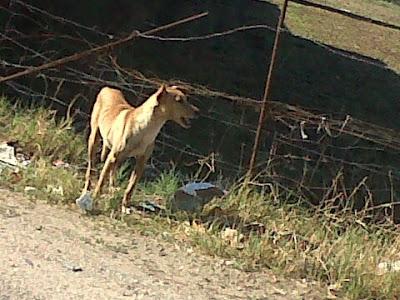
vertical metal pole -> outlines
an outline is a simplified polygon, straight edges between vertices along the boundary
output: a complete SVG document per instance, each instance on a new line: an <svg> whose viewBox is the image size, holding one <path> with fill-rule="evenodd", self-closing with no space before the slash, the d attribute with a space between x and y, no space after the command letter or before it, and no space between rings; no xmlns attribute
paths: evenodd
<svg viewBox="0 0 400 300"><path fill-rule="evenodd" d="M281 12L279 20L277 25L275 38L269 69L265 87L259 119L251 157L249 165L248 175L253 175L254 167L257 156L260 141L261 133L262 128L265 120L267 108L268 99L270 91L271 83L275 62L278 49L281 29L285 18L288 4L289 0L284 0L283 6Z"/></svg>

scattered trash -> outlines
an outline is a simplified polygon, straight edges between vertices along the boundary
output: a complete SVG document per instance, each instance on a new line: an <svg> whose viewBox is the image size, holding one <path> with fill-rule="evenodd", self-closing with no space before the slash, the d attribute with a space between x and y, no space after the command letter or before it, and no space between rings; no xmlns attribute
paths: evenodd
<svg viewBox="0 0 400 300"><path fill-rule="evenodd" d="M25 154L19 153L16 154L15 148L13 145L16 143L9 143L5 142L0 144L0 173L6 168L18 168L20 167L24 168L32 162L24 155Z"/></svg>
<svg viewBox="0 0 400 300"><path fill-rule="evenodd" d="M30 259L24 258L24 261L29 265L32 267L34 267L34 264Z"/></svg>
<svg viewBox="0 0 400 300"><path fill-rule="evenodd" d="M85 212L87 211L91 211L93 207L93 200L90 194L90 192L86 192L86 193L75 200L76 203L81 210Z"/></svg>
<svg viewBox="0 0 400 300"><path fill-rule="evenodd" d="M176 191L172 200L171 201L171 211L175 212L178 211L194 212L199 211L203 208L203 206L209 202L215 197L222 197L228 193L215 185L210 183L205 182L203 183L191 183L187 184L181 188Z"/></svg>
<svg viewBox="0 0 400 300"><path fill-rule="evenodd" d="M54 167L59 168L67 168L71 166L67 163L59 159L54 161L53 160L52 164Z"/></svg>
<svg viewBox="0 0 400 300"><path fill-rule="evenodd" d="M18 167L19 163L15 156L15 152L14 147L10 146L6 143L2 143L1 145L0 143L0 172L7 167Z"/></svg>
<svg viewBox="0 0 400 300"><path fill-rule="evenodd" d="M49 193L57 195L64 196L64 191L62 186L58 186L58 187L51 185L47 185L46 187L46 191Z"/></svg>
<svg viewBox="0 0 400 300"><path fill-rule="evenodd" d="M135 206L136 209L144 212L157 213L162 212L160 211L165 211L165 207L164 207L153 201L145 200L147 201L144 201Z"/></svg>
<svg viewBox="0 0 400 300"><path fill-rule="evenodd" d="M181 190L190 195L195 196L198 194L196 193L202 190L207 190L215 187L214 185L210 183L205 182L203 183L191 183L187 184L181 188Z"/></svg>
<svg viewBox="0 0 400 300"><path fill-rule="evenodd" d="M18 160L17 160L15 155L15 151L14 147L10 146L6 143L2 143L1 145L0 143L0 160L3 162L8 164L12 166L18 166Z"/></svg>
<svg viewBox="0 0 400 300"><path fill-rule="evenodd" d="M38 190L34 187L30 186L25 186L24 191L26 192L30 192Z"/></svg>
<svg viewBox="0 0 400 300"><path fill-rule="evenodd" d="M22 153L17 153L15 157L16 157L17 161L25 167L29 165L31 162L31 160L26 156Z"/></svg>
<svg viewBox="0 0 400 300"><path fill-rule="evenodd" d="M390 272L396 272L400 271L400 260L396 260L398 261L387 262L383 262L378 264L377 269L378 267L378 275L381 275Z"/></svg>

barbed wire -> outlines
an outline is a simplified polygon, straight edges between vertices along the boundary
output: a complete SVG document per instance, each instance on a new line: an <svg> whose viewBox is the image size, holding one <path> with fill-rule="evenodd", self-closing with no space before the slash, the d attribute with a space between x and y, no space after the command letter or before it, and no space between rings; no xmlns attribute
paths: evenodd
<svg viewBox="0 0 400 300"><path fill-rule="evenodd" d="M273 145L287 146L287 153L274 153L266 147L261 152L263 158L257 166L268 171L268 178L284 188L288 188L283 181L290 181L294 185L311 193L313 189L330 190L325 186L315 186L311 180L307 183L279 172L276 165L282 164L285 168L289 165L287 161L298 161L297 164L306 163L322 170L327 165L339 166L344 165L369 174L380 181L387 176L387 170L394 170L393 179L400 181L400 167L396 165L374 163L361 157L352 160L344 153L367 153L376 151L394 157L400 149L400 133L394 129L386 128L347 116L342 119L330 117L324 112L310 111L306 109L277 101L270 101L270 121L286 129L281 131L266 127L262 130L271 137ZM147 76L137 70L120 65L114 57L103 56L97 58L93 65L84 66L85 72L78 66L66 66L62 72L57 69L49 69L36 76L43 81L44 90L39 90L22 81L13 80L6 83L9 88L14 90L16 94L32 99L46 99L68 109L70 104L57 94L62 85L76 86L80 85L82 89L80 97L87 101L83 96L89 90L106 85L112 85L135 95L138 102L142 101L162 83L172 83L167 80ZM211 98L221 100L217 103L228 103L256 113L260 109L261 101L252 98L234 95L197 84L174 79L173 84L179 85L189 93L196 101L210 103ZM268 25L247 25L199 36L189 37L166 37L137 33L141 38L166 42L192 42L221 37L250 30L276 30ZM196 162L210 160L210 154L185 143L181 138L168 134L163 129L156 144L191 158ZM53 53L34 49L24 43L31 37L12 29L4 33L0 33L0 38L27 52L30 60L39 59L49 63L52 59L46 54ZM210 110L206 113L202 112L200 117L204 118L217 125L244 131L250 135L254 134L256 126L251 121L243 122L237 118L231 119L223 113ZM220 140L213 147L212 158L220 168L239 175L243 170L242 165L246 154L236 149L240 157L239 164L228 160L218 152ZM83 30L87 30L100 36L110 38L107 33L99 33L98 30L54 15L30 5L31 10L64 24L69 24ZM28 69L27 60L9 61L2 56L0 64L6 68ZM69 36L45 31L47 35L34 37L39 39L49 37L56 39ZM86 121L90 116L88 111L75 108L75 113ZM355 56L351 58L370 65L375 63ZM92 47L97 45L78 36L82 42ZM331 52L340 51L323 44L318 44ZM303 138L301 134L302 130L309 134L315 137ZM319 143L323 137L329 140L326 145ZM375 192L391 190L375 188ZM50 93L50 84L57 85ZM349 54L335 53L350 58ZM351 143L343 139L351 137ZM293 35L286 28L285 33ZM333 141L341 140L341 144ZM267 165L273 161L272 167ZM22 5L20 0L14 0Z"/></svg>
<svg viewBox="0 0 400 300"><path fill-rule="evenodd" d="M400 142L399 135L395 132L386 128L381 128L371 124L363 122L359 120L351 119L352 124L358 124L361 129L349 131L342 126L344 122L335 120L328 120L334 130L356 136L362 139L366 139L371 141L378 142L383 145L398 150L400 149ZM211 90L212 89L199 85L191 85L185 82L180 81L176 82L181 85L191 93L200 96L216 97L232 101L241 105L251 106L259 109L260 102L251 98L232 95L223 92ZM312 114L300 108L277 102L271 101L271 104L281 112L276 115L281 117L284 116L297 121L304 121L314 125L319 125L323 116ZM67 70L78 77L78 81L82 80L85 82L95 82L99 84L114 84L114 82L100 79L90 74L68 67ZM114 59L112 64L119 70L139 80L149 83L155 86L161 83L161 80L156 80L148 78L136 70L130 71L119 66ZM30 48L18 42L2 33L0 33L0 36L11 41L23 49L47 61L51 60L41 53ZM10 63L2 60L3 65L13 65L22 68L27 66ZM381 140L383 136L387 136L391 143L386 142ZM366 136L364 133L367 127L371 136ZM130 91L135 91L132 87L123 86ZM395 137L388 133L396 134ZM378 132L374 133L372 129L374 129ZM397 141L394 145L393 143L397 138ZM285 115L282 110L286 111ZM361 135L359 132L363 132Z"/></svg>
<svg viewBox="0 0 400 300"><path fill-rule="evenodd" d="M251 30L262 29L266 29L273 32L276 32L276 29L271 26L264 24L257 24L255 25L246 25L225 30L220 32L216 32L199 36L183 37L165 37L154 35L150 35L139 33L138 35L142 38L160 41L175 42L186 42L201 41L221 37L233 34L238 32L242 32Z"/></svg>

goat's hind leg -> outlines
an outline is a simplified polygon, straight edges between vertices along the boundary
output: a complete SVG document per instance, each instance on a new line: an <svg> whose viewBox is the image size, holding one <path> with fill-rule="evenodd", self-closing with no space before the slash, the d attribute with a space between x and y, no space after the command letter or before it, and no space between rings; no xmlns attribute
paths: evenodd
<svg viewBox="0 0 400 300"><path fill-rule="evenodd" d="M109 172L111 170L109 169L114 167L116 160L116 156L117 156L113 150L112 149L108 155L102 170L100 174L99 179L94 190L93 194L93 198L94 198L98 195L101 190L102 186L104 182L105 177Z"/></svg>
<svg viewBox="0 0 400 300"><path fill-rule="evenodd" d="M119 167L121 166L122 160L120 157L118 157L113 164L111 164L109 172L109 189L112 194L115 190L116 173L117 173Z"/></svg>
<svg viewBox="0 0 400 300"><path fill-rule="evenodd" d="M95 163L95 150L97 147L99 143L100 139L98 128L92 128L88 141L88 164L85 177L85 184L82 193L82 195L86 194L86 193L90 188L90 181L92 165Z"/></svg>

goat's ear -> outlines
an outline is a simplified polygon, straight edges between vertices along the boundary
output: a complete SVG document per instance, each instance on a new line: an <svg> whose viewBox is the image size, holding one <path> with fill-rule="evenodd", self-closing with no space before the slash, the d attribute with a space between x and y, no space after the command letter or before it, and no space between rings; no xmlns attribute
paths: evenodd
<svg viewBox="0 0 400 300"><path fill-rule="evenodd" d="M157 90L155 94L157 99L158 104L157 105L161 104L160 103L160 99L161 101L166 94L167 93L165 84L162 84L158 90Z"/></svg>
<svg viewBox="0 0 400 300"><path fill-rule="evenodd" d="M187 93L189 92L189 87L188 87L184 85L174 85L170 87L173 89L175 89L180 91L186 94Z"/></svg>
<svg viewBox="0 0 400 300"><path fill-rule="evenodd" d="M167 92L166 90L166 86L165 84L161 84L161 85L157 92L157 98L164 96Z"/></svg>

